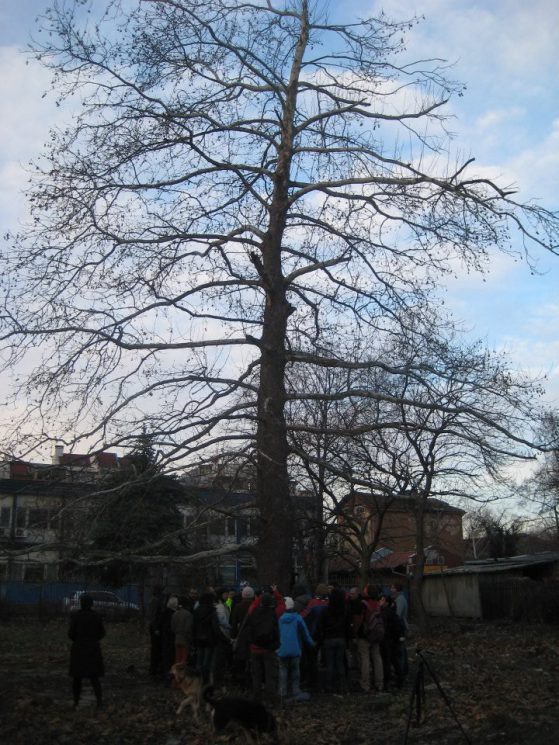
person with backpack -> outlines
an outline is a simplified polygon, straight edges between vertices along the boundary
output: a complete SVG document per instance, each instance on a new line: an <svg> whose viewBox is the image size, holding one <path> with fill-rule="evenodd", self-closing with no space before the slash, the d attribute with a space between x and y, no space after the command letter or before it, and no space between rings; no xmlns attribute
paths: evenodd
<svg viewBox="0 0 559 745"><path fill-rule="evenodd" d="M300 690L300 663L302 651L302 639L310 647L314 647L314 642L304 621L294 608L294 600L290 597L285 597L285 604L286 610L279 619L280 646L277 653L279 662L279 694L282 701L286 699L290 690L293 701L306 701L310 698L309 694Z"/></svg>
<svg viewBox="0 0 559 745"><path fill-rule="evenodd" d="M250 649L250 659L253 694L255 701L261 701L264 689L266 697L273 700L277 690L277 660L276 651L280 645L280 639L275 595L270 592L263 592L259 598L256 607L252 606L246 624Z"/></svg>

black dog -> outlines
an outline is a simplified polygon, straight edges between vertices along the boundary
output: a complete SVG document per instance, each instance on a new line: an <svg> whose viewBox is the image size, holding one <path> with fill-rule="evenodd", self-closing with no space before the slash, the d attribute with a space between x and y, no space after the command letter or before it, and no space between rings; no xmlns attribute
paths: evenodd
<svg viewBox="0 0 559 745"><path fill-rule="evenodd" d="M207 686L203 692L204 699L213 708L213 723L216 732L220 732L231 722L235 722L248 729L262 733L276 733L276 722L274 716L260 703L241 698L213 698L213 686Z"/></svg>

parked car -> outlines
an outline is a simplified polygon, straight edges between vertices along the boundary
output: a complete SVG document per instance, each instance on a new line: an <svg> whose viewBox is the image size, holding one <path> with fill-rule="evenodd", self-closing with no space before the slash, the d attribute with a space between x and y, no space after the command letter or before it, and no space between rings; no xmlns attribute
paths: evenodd
<svg viewBox="0 0 559 745"><path fill-rule="evenodd" d="M80 609L80 597L85 594L89 595L93 600L93 609L97 611L106 618L115 619L123 619L137 617L140 611L138 604L125 601L120 598L114 593L109 591L91 590L74 591L71 596L63 598L63 607L65 612L71 612Z"/></svg>

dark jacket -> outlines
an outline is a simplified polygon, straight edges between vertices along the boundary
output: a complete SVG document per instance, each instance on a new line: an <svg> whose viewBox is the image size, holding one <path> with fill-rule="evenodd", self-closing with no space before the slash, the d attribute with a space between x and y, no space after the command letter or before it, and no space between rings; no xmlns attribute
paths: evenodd
<svg viewBox="0 0 559 745"><path fill-rule="evenodd" d="M316 632L317 639L322 642L327 639L341 638L347 641L350 637L351 633L351 620L345 599L344 593L335 587L330 594L328 604L321 613L318 620Z"/></svg>
<svg viewBox="0 0 559 745"><path fill-rule="evenodd" d="M221 636L217 614L213 604L200 603L195 609L193 613L193 642L196 647L212 647L217 644Z"/></svg>
<svg viewBox="0 0 559 745"><path fill-rule="evenodd" d="M104 675L104 664L99 641L105 636L105 630L101 616L93 610L80 610L72 613L68 635L73 642L71 648L69 674L73 677L100 677Z"/></svg>
<svg viewBox="0 0 559 745"><path fill-rule="evenodd" d="M385 607L381 610L385 631L385 642L389 644L397 643L400 638L405 635L406 629L404 622L397 614L394 606L390 607Z"/></svg>
<svg viewBox="0 0 559 745"><path fill-rule="evenodd" d="M278 619L275 607L262 604L249 614L246 625L251 654L262 654L276 650L280 645L280 641Z"/></svg>
<svg viewBox="0 0 559 745"><path fill-rule="evenodd" d="M188 646L192 643L193 623L193 614L185 608L179 607L175 612L171 619L171 629L174 634L175 646Z"/></svg>
<svg viewBox="0 0 559 745"><path fill-rule="evenodd" d="M253 598L243 598L240 602L234 605L231 612L231 635L234 639L238 636L240 628L244 621L253 602Z"/></svg>

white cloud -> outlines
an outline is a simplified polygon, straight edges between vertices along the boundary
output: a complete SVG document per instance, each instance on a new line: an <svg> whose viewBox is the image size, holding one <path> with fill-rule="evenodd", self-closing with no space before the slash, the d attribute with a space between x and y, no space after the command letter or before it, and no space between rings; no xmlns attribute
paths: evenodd
<svg viewBox="0 0 559 745"><path fill-rule="evenodd" d="M510 108L491 109L483 113L475 122L475 127L478 132L481 132L508 124L512 120L517 120L525 114L525 110L520 107L508 107Z"/></svg>
<svg viewBox="0 0 559 745"><path fill-rule="evenodd" d="M28 58L15 47L0 47L0 99L2 103L2 115L0 119L0 212L3 228L13 228L25 212L26 207L21 193L29 177L27 169L30 160L35 159L41 151L48 135L49 128L67 120L69 112L56 107L52 96L42 97L50 87L50 73L33 60Z"/></svg>

